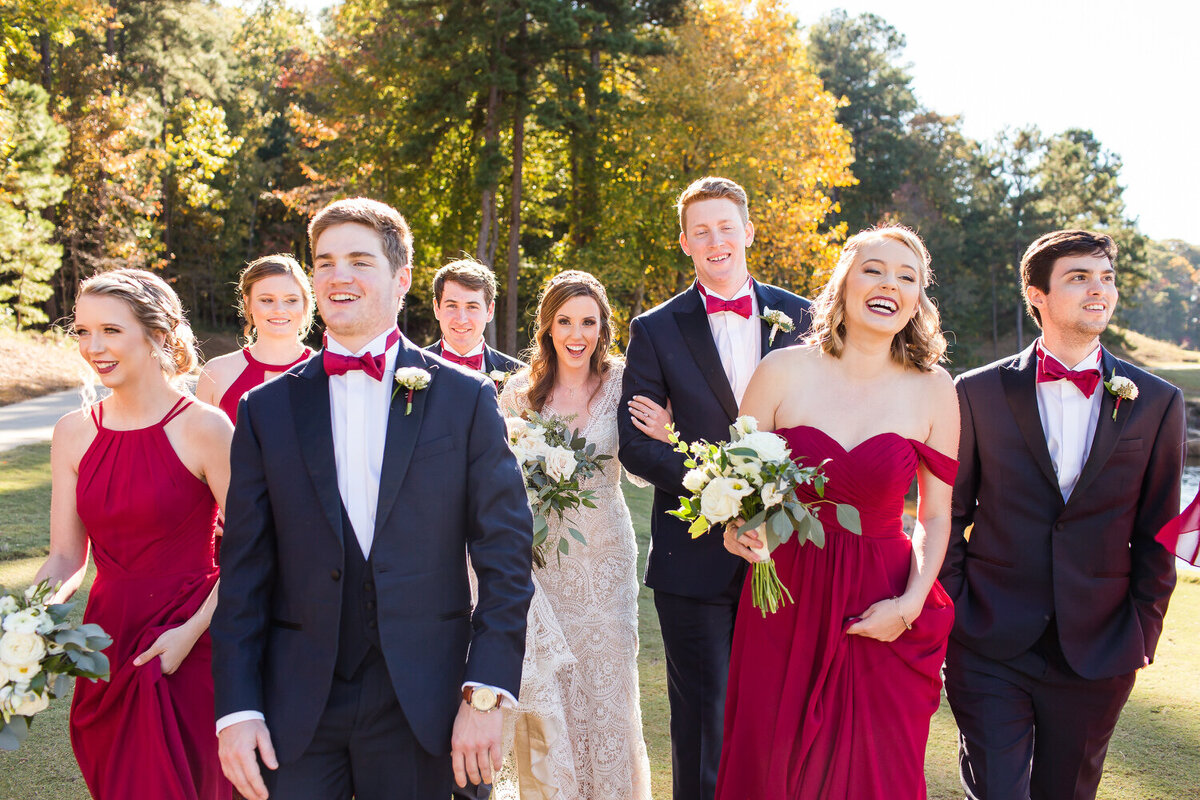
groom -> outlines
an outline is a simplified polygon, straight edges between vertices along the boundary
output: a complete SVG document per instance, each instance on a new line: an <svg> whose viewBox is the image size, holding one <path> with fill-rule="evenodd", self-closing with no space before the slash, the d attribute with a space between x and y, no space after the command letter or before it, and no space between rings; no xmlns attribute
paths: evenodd
<svg viewBox="0 0 1200 800"><path fill-rule="evenodd" d="M744 188L727 178L707 177L694 182L679 196L680 246L692 260L697 279L689 289L631 321L619 425L621 461L628 471L654 484L652 540L644 582L653 589L667 660L674 800L713 800L720 755L726 687L734 621L745 572L745 561L725 551L720 533L691 538L687 523L668 515L683 494L684 458L665 442L651 436L641 397L665 407L671 403L676 428L683 440L725 441L752 372L767 351L796 343L809 327L808 300L749 278L745 252L755 238ZM761 317L768 309L781 311L791 317L793 330L775 332Z"/></svg>
<svg viewBox="0 0 1200 800"><path fill-rule="evenodd" d="M1043 335L1026 351L960 377L957 382L962 424L951 538L940 579L956 606L956 620L946 659L946 691L960 731L961 780L968 797L977 800L1082 800L1095 797L1110 737L1140 669L1152 661L1175 578L1173 555L1154 539L1160 528L1178 513L1184 436L1183 396L1177 388L1113 356L1099 344L1117 303L1114 241L1108 236L1080 230L1063 230L1042 236L1027 249L1020 268L1027 307ZM1122 385L1137 389L1117 397Z"/></svg>
<svg viewBox="0 0 1200 800"><path fill-rule="evenodd" d="M488 782L499 759L502 715L495 708L515 702L520 680L530 583L531 519L518 466L508 447L492 381L441 363L399 334L395 319L411 280L411 234L401 214L382 203L360 198L335 202L315 215L309 227L317 306L327 327L325 352L248 395L241 403L231 457L233 467L222 552L222 581L212 631L220 755L224 772L246 798L350 798L362 800L449 798L452 784ZM478 578L478 602L472 609L466 561L468 551ZM427 377L429 383L399 383L402 369Z"/></svg>

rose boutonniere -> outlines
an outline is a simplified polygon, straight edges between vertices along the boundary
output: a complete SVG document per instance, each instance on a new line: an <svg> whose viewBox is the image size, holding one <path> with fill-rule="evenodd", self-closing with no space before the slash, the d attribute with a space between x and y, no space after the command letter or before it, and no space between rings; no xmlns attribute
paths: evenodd
<svg viewBox="0 0 1200 800"><path fill-rule="evenodd" d="M495 369L487 373L487 377L493 381L496 385L497 389L501 388L511 375L512 374L499 369Z"/></svg>
<svg viewBox="0 0 1200 800"><path fill-rule="evenodd" d="M428 371L415 367L406 367L395 370L394 378L397 385L393 392L393 399L400 388L407 388L407 394L405 415L411 414L412 408L412 402L415 391L425 389L431 381L431 375Z"/></svg>
<svg viewBox="0 0 1200 800"><path fill-rule="evenodd" d="M1116 375L1114 369L1113 375L1104 384L1106 390L1116 398L1112 419L1115 421L1120 403L1123 399L1132 401L1137 399L1139 392L1138 388L1132 380L1126 377Z"/></svg>
<svg viewBox="0 0 1200 800"><path fill-rule="evenodd" d="M772 326L768 340L768 346L771 346L776 335L780 331L789 333L793 331L795 327L794 322L788 315L777 309L766 309L760 318Z"/></svg>

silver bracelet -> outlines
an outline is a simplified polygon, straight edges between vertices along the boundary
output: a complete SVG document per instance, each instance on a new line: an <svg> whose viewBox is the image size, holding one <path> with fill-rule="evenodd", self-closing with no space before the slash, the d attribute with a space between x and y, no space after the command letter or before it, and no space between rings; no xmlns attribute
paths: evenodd
<svg viewBox="0 0 1200 800"><path fill-rule="evenodd" d="M896 610L899 617L907 630L912 630L912 626L905 618L899 607L898 597L894 596L892 599L896 606Z"/></svg>

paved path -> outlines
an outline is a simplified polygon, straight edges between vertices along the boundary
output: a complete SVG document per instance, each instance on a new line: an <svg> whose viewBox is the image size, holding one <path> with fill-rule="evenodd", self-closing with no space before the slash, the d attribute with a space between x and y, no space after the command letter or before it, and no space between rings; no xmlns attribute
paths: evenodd
<svg viewBox="0 0 1200 800"><path fill-rule="evenodd" d="M72 389L46 395L23 402L0 406L0 451L28 444L50 440L55 422L65 414L81 406L80 389Z"/></svg>

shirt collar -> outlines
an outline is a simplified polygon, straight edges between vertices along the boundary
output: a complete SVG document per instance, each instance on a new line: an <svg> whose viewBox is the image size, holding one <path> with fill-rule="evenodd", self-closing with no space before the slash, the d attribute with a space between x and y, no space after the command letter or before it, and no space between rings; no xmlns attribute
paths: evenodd
<svg viewBox="0 0 1200 800"><path fill-rule="evenodd" d="M326 331L325 336L325 345L331 352L344 355L357 357L366 354L378 354L382 352L390 352L393 348L398 347L398 341L390 347L385 347L388 336L397 329L393 328L384 331L372 340L358 352L352 352L336 340L333 335Z"/></svg>
<svg viewBox="0 0 1200 800"><path fill-rule="evenodd" d="M753 285L753 278L748 276L746 280L742 285L740 289L731 296L726 297L715 291L704 287L697 278L696 285L697 289L701 296L711 295L717 298L728 301L732 301L744 296L752 295Z"/></svg>
<svg viewBox="0 0 1200 800"><path fill-rule="evenodd" d="M441 346L444 351L448 351L464 358L475 356L483 353L486 345L486 341L482 339L476 346L466 353L460 353L454 348L443 338L441 341Z"/></svg>
<svg viewBox="0 0 1200 800"><path fill-rule="evenodd" d="M1076 364L1072 366L1066 364L1064 360L1055 355L1045 344L1043 338L1039 337L1037 341L1037 348L1039 352L1049 355L1069 370L1074 371L1079 371L1099 367L1101 360L1101 347L1098 343L1095 348L1086 356Z"/></svg>

